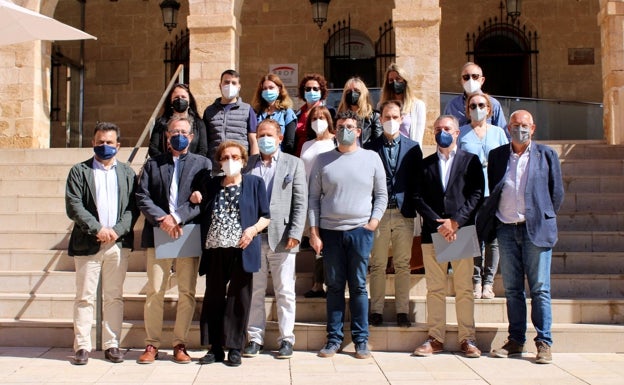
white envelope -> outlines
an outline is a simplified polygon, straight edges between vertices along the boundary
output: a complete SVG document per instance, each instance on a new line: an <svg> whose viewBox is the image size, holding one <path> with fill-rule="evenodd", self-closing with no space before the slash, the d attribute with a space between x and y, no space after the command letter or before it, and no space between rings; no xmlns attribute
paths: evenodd
<svg viewBox="0 0 624 385"><path fill-rule="evenodd" d="M444 262L477 256L481 256L481 250L475 227L474 225L458 228L456 241L448 243L445 238L437 232L432 234L432 239L435 251L437 262Z"/></svg>
<svg viewBox="0 0 624 385"><path fill-rule="evenodd" d="M154 227L154 239L156 259L191 257L196 257L201 256L202 252L201 245L201 233L199 224L187 224L182 227L183 233L181 237L177 239L173 239L165 232L159 228Z"/></svg>

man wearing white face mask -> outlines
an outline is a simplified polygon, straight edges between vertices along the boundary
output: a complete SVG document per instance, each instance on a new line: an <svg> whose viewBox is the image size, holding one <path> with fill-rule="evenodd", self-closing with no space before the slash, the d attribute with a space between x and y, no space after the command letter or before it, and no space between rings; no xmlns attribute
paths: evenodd
<svg viewBox="0 0 624 385"><path fill-rule="evenodd" d="M461 71L460 82L463 88L464 92L456 97L450 100L445 107L443 115L453 115L458 119L460 127L466 124L470 123L470 116L466 116L465 109L467 97L473 94L482 92L481 89L485 81L481 67L476 64L471 62L466 62ZM507 123L499 101L490 96L492 108L492 115L487 119L487 123L500 127L506 127Z"/></svg>
<svg viewBox="0 0 624 385"><path fill-rule="evenodd" d="M413 238L415 210L411 197L415 190L414 184L422 170L422 153L419 144L400 134L399 129L402 121L401 102L394 100L388 100L381 105L381 118L384 134L364 147L376 152L380 157L385 168L388 197L387 208L375 232L370 262L370 295L371 299L369 324L373 326L382 326L386 283L385 272L390 244L392 244L393 260L395 271L395 304L397 325L401 327L411 327L411 319L409 311L410 261Z"/></svg>
<svg viewBox="0 0 624 385"><path fill-rule="evenodd" d="M243 102L239 94L241 86L240 81L240 75L237 71L230 69L225 71L221 74L220 89L222 97L216 99L213 104L207 107L204 112L203 117L207 132L208 148L207 158L214 160L214 156L219 145L224 141L231 140L239 143L244 146L250 155L259 153L256 137L257 116L252 107L248 104ZM220 163L215 162L215 167ZM214 171L219 171L217 166Z"/></svg>

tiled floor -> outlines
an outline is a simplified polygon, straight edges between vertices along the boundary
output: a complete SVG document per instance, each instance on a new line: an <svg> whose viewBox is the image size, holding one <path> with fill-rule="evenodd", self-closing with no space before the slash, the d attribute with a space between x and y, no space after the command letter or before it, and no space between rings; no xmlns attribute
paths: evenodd
<svg viewBox="0 0 624 385"><path fill-rule="evenodd" d="M296 351L291 360L278 360L268 351L255 358L243 359L243 364L236 369L220 364L200 366L196 362L186 365L180 365L171 361L171 351L152 365L139 365L135 361L142 351L137 349L129 350L126 354L126 361L120 364L113 364L104 360L102 352L92 353L89 363L84 366L71 365L72 350L65 348L28 348L0 347L0 384L151 384L155 383L178 384L228 384L313 385L336 384L344 385L415 384L456 384L460 385L481 384L546 384L563 385L574 384L619 385L624 384L624 354L587 354L555 353L553 365L539 365L534 363L534 355L530 353L520 359L497 359L484 356L479 359L467 359L459 355L447 353L425 358L417 358L405 353L373 352L373 358L365 360L355 359L350 348L332 358L318 358L315 352ZM195 360L203 355L203 351L189 351Z"/></svg>

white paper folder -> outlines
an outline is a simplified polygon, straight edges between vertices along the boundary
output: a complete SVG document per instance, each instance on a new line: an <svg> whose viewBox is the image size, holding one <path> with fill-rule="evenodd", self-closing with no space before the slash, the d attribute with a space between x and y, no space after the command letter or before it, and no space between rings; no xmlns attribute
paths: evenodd
<svg viewBox="0 0 624 385"><path fill-rule="evenodd" d="M190 257L196 257L201 256L201 233L199 224L187 224L182 227L183 233L181 237L177 239L173 239L165 232L159 228L154 227L154 239L156 259Z"/></svg>
<svg viewBox="0 0 624 385"><path fill-rule="evenodd" d="M477 235L475 225L470 225L458 229L456 233L457 237L455 241L449 243L443 236L438 233L432 233L432 239L436 256L436 260L439 262L446 262L481 255L481 250Z"/></svg>

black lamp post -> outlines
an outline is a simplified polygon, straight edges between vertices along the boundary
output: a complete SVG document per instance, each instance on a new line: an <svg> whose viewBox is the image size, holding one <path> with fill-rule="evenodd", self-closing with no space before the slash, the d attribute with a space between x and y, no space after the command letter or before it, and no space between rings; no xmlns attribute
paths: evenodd
<svg viewBox="0 0 624 385"><path fill-rule="evenodd" d="M522 0L506 0L506 7L508 16L511 17L512 21L514 21L520 16L521 12L521 6Z"/></svg>
<svg viewBox="0 0 624 385"><path fill-rule="evenodd" d="M177 20L178 12L181 6L179 2L175 0L164 0L159 4L162 12L164 26L168 29L170 33L177 25Z"/></svg>
<svg viewBox="0 0 624 385"><path fill-rule="evenodd" d="M313 20L319 27L320 30L323 24L327 21L328 7L331 0L309 0L312 6Z"/></svg>

